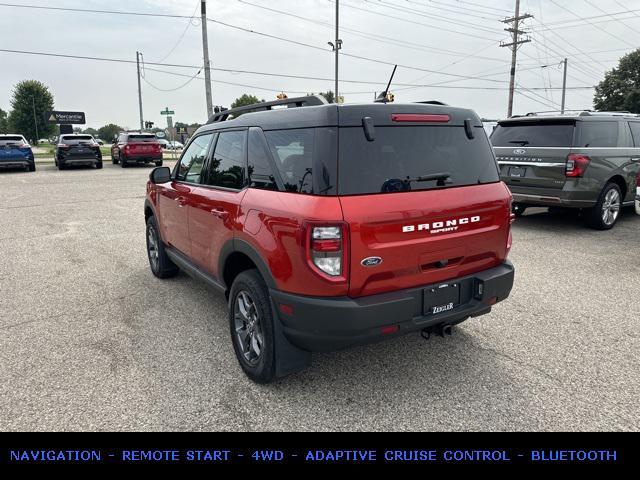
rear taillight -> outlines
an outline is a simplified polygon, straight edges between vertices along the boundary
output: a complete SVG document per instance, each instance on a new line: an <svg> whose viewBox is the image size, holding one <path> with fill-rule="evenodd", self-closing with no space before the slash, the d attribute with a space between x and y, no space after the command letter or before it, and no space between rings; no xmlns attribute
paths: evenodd
<svg viewBox="0 0 640 480"><path fill-rule="evenodd" d="M307 245L309 261L313 269L319 273L324 277L333 280L344 280L346 277L347 261L346 250L346 228L342 225L313 225L308 230L308 238Z"/></svg>
<svg viewBox="0 0 640 480"><path fill-rule="evenodd" d="M576 178L583 177L584 173L590 162L590 158L588 156L576 154L570 154L567 159L565 174L566 177L572 178Z"/></svg>
<svg viewBox="0 0 640 480"><path fill-rule="evenodd" d="M70 147L69 145L63 144L58 144L57 147L59 149L69 149Z"/></svg>

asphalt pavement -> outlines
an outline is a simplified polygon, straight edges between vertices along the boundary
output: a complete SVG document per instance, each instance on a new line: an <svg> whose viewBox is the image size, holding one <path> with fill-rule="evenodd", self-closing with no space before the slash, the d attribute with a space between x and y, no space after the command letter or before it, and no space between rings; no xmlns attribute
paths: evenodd
<svg viewBox="0 0 640 480"><path fill-rule="evenodd" d="M266 386L255 385L242 374L231 345L224 298L184 274L164 282L152 276L146 259L143 200L150 167L121 168L106 162L103 170L76 169L59 172L52 164L40 164L37 173L0 172L0 430L302 430L640 430L640 219L628 209L615 229L606 233L586 229L577 215L533 210L514 224L514 246L510 257L518 271L512 296L489 315L463 323L451 337L426 340L415 334L370 346L314 356L313 368Z"/></svg>

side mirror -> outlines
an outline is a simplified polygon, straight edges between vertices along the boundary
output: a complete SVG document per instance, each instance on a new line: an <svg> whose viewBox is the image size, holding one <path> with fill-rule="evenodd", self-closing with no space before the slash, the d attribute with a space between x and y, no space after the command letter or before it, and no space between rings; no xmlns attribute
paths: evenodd
<svg viewBox="0 0 640 480"><path fill-rule="evenodd" d="M150 174L150 179L151 183L156 184L162 184L167 183L171 181L171 170L167 167L156 167Z"/></svg>

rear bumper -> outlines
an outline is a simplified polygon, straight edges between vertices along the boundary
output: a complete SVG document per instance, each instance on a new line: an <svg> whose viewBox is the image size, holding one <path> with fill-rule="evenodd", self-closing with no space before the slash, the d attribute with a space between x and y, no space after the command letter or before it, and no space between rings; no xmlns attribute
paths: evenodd
<svg viewBox="0 0 640 480"><path fill-rule="evenodd" d="M561 189L554 189L516 186L512 185L507 185L512 193L514 202L530 205L551 206L556 206L572 208L591 208L596 204L600 189L597 187L587 190L579 190L568 187Z"/></svg>
<svg viewBox="0 0 640 480"><path fill-rule="evenodd" d="M145 156L122 156L121 161L128 163L147 163L158 162L164 160L162 155L151 156L147 155Z"/></svg>
<svg viewBox="0 0 640 480"><path fill-rule="evenodd" d="M65 165L78 165L93 164L101 162L103 158L94 156L90 157L83 158L83 157L64 158L59 158L57 161Z"/></svg>
<svg viewBox="0 0 640 480"><path fill-rule="evenodd" d="M0 168L23 168L34 165L35 162L26 158L22 158L18 159L4 159L0 160Z"/></svg>
<svg viewBox="0 0 640 480"><path fill-rule="evenodd" d="M439 325L452 325L468 319L489 313L492 305L508 298L514 282L515 270L512 264L507 261L498 267L466 277L449 280L448 284L456 282L461 284L461 303L455 308L447 312L434 315L424 313L423 293L425 289L439 286L439 284L354 299L346 297L332 298L304 297L274 290L270 291L283 327L284 334L291 343L302 349L310 351L329 351L378 341L402 334L412 332ZM279 309L280 303L292 307L293 315L287 315ZM398 331L390 335L383 335L382 328L397 326Z"/></svg>

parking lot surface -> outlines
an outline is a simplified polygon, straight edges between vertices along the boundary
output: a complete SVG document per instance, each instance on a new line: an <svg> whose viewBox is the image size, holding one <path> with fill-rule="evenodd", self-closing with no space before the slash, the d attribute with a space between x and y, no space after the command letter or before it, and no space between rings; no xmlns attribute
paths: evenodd
<svg viewBox="0 0 640 480"><path fill-rule="evenodd" d="M510 257L518 269L512 296L489 315L463 323L451 337L426 340L415 334L374 345L314 356L313 368L266 386L255 385L242 374L231 345L224 297L183 274L166 282L155 279L149 270L145 248L143 200L150 167L122 169L105 162L104 170L80 169L58 172L52 164L39 165L37 173L0 172L0 430L639 430L640 420L640 219L628 209L613 232L588 231L576 214L551 214L541 209L530 211L514 225L514 247Z"/></svg>

